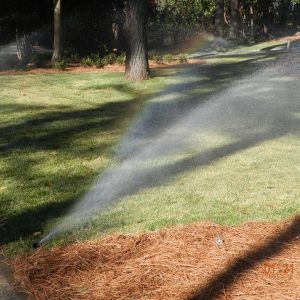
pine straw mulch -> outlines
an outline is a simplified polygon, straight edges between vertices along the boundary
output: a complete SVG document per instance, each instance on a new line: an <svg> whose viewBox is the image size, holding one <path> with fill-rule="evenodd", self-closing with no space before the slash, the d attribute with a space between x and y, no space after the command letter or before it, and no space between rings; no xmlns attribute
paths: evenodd
<svg viewBox="0 0 300 300"><path fill-rule="evenodd" d="M64 71L61 71L52 67L50 63L44 67L40 67L28 66L26 70L22 71L23 70L0 70L0 75L13 75L36 74L56 74L61 73L59 74L76 73L97 73L120 72L125 72L125 66L116 64L107 65L102 68L97 68L93 66L89 67L84 67L77 63L73 63L68 65ZM189 59L187 63L181 64L175 61L168 63L157 63L153 61L149 61L149 65L150 69L165 69L172 68L177 67L175 68L180 68L188 66L188 63L195 64L204 64L205 62L199 59Z"/></svg>
<svg viewBox="0 0 300 300"><path fill-rule="evenodd" d="M135 299L143 300L174 299L279 299L300 299L300 216L277 223L251 222L239 227L225 227L210 223L198 223L134 236L128 235L115 235L96 241L70 245L66 247L49 250L41 248L25 256L10 261L16 281L16 288L27 291L32 299ZM220 243L215 239L219 237Z"/></svg>

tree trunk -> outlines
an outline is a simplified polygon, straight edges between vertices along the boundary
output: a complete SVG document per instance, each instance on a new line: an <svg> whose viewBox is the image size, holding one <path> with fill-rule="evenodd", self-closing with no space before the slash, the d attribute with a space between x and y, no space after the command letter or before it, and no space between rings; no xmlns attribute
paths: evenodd
<svg viewBox="0 0 300 300"><path fill-rule="evenodd" d="M297 32L300 32L300 4L296 4L296 10L295 8L296 14L296 24Z"/></svg>
<svg viewBox="0 0 300 300"><path fill-rule="evenodd" d="M254 4L250 3L250 29L251 35L254 35L254 14L253 5Z"/></svg>
<svg viewBox="0 0 300 300"><path fill-rule="evenodd" d="M149 79L149 71L148 56L146 34L146 20L145 16L146 8L146 0L127 0L125 9L126 13L126 22L127 44L126 56L125 71L125 78L129 80L142 80Z"/></svg>
<svg viewBox="0 0 300 300"><path fill-rule="evenodd" d="M262 2L263 7L262 8L262 18L263 32L264 34L268 34L270 14L269 9L270 11L270 1L268 0L266 0Z"/></svg>
<svg viewBox="0 0 300 300"><path fill-rule="evenodd" d="M32 55L32 46L29 40L29 36L25 34L21 37L20 38L18 33L17 31L16 36L17 53L18 63L18 68L25 69L30 60L30 56Z"/></svg>
<svg viewBox="0 0 300 300"><path fill-rule="evenodd" d="M215 22L215 35L219 37L223 37L224 29L224 0L217 0L216 5Z"/></svg>
<svg viewBox="0 0 300 300"><path fill-rule="evenodd" d="M288 14L288 5L286 1L285 0L281 0L280 3L279 7L280 17L280 25L281 27L285 27L287 26Z"/></svg>
<svg viewBox="0 0 300 300"><path fill-rule="evenodd" d="M54 65L54 63L62 58L62 37L61 18L61 0L53 0L54 6L54 40L53 49L52 62Z"/></svg>
<svg viewBox="0 0 300 300"><path fill-rule="evenodd" d="M124 28L125 18L123 10L119 9L117 11L117 8L114 12L113 25L112 23L113 28L114 46L115 51L118 53L120 53L126 50L126 42L124 36Z"/></svg>
<svg viewBox="0 0 300 300"><path fill-rule="evenodd" d="M231 0L231 10L230 27L230 38L232 38L234 39L238 37L239 31L239 0Z"/></svg>

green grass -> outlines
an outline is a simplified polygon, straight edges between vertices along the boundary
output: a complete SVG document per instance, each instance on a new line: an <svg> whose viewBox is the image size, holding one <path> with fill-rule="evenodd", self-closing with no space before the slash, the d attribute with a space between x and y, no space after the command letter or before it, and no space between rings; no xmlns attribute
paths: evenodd
<svg viewBox="0 0 300 300"><path fill-rule="evenodd" d="M62 215L67 208L87 189L97 174L112 163L112 150L134 117L142 107L145 99L151 94L161 89L167 82L171 83L173 79L159 77L147 82L128 83L123 78L123 74L113 73L111 74L49 74L1 76L0 85L1 112L0 121L0 149L1 153L0 166L0 221L2 225L0 228L1 238L18 244L24 244L24 239L30 244L31 240L30 235L35 231L39 231L51 219Z"/></svg>
<svg viewBox="0 0 300 300"><path fill-rule="evenodd" d="M185 68L167 69L154 72L153 80L144 82L126 82L121 73L85 74L70 73L26 75L1 75L0 80L0 183L0 235L5 241L3 246L7 255L29 250L34 239L33 233L37 231L47 232L51 227L89 187L97 175L114 163L113 150L134 118L141 110L149 98L164 87L180 84L180 80L172 75L183 73ZM236 152L202 166L191 168L175 175L168 181L158 186L145 188L125 199L101 214L93 221L92 227L77 231L67 237L63 235L55 240L52 244L97 237L115 232L130 233L156 230L163 227L203 220L210 220L216 223L234 225L251 220L277 220L289 217L300 211L299 196L299 188L300 177L298 158L300 144L299 137L292 135L286 135L279 138L261 143ZM207 66L199 66L189 79L194 85L193 89L201 94L201 100L231 85L254 59L248 56L248 60L236 61L228 67L228 61L219 62L216 70L212 68L208 74L201 75ZM226 138L206 136L213 146L219 143L226 143ZM185 153L187 158L194 153Z"/></svg>

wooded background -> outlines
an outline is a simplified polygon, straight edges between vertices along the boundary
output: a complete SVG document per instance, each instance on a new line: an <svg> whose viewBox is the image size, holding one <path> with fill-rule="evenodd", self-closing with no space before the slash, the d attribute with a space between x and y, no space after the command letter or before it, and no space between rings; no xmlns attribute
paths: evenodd
<svg viewBox="0 0 300 300"><path fill-rule="evenodd" d="M149 0L148 5L148 27L149 41L152 46L173 43L186 39L194 35L196 31L203 31L214 32L225 37L230 36L230 31L232 37L266 34L270 34L280 30L298 30L300 26L300 6L297 1L287 0L264 1L252 0L217 0L213 1L203 0ZM124 7L124 0L104 0L100 1L90 0L83 1L75 0L62 0L62 21L64 44L64 49L72 49L82 54L98 51L109 51L115 48L119 51L124 51L123 25L125 20ZM5 45L15 40L17 34L32 33L32 39L36 43L52 47L53 39L53 0L2 0L1 4L0 17L0 45Z"/></svg>

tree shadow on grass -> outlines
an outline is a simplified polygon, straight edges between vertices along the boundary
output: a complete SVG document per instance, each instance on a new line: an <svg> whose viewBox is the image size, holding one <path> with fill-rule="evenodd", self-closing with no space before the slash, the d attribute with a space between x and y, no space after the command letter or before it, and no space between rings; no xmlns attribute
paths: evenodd
<svg viewBox="0 0 300 300"><path fill-rule="evenodd" d="M124 111L132 109L134 99L128 102L114 102L88 109L63 112L43 113L33 119L27 120L18 124L4 126L0 128L0 135L4 145L0 146L0 152L4 153L25 148L47 149L50 145L54 144L57 148L66 144L67 141L71 140L74 135L83 132L87 132L92 129L101 129L106 130L109 128L113 128L118 120L122 119L122 115ZM61 126L57 128L54 128L50 126L56 122L66 122ZM32 137L26 135L26 130L31 130ZM61 143L63 139L65 143Z"/></svg>
<svg viewBox="0 0 300 300"><path fill-rule="evenodd" d="M124 117L136 105L133 97L132 101L122 102L113 102L90 109L63 112L43 113L35 118L16 124L2 126L0 130L1 141L0 151L5 163L1 171L3 177L14 183L15 189L12 193L1 191L0 196L2 205L0 211L0 238L1 244L28 237L34 232L42 230L43 225L49 220L63 215L67 207L69 207L94 178L96 174L87 170L80 175L77 171L59 172L55 175L39 174L34 170L46 161L47 155L51 159L51 152L56 153L53 159L66 160L85 158L95 159L101 154L111 151L113 142L104 138L99 141L83 144L79 143L86 136L110 136L121 129L118 125ZM31 208L18 213L18 198L32 203ZM65 194L67 193L75 195L67 199L56 199L60 193ZM24 110L18 104L14 109L10 106L9 111ZM63 122L60 126L52 127L56 122ZM22 195L22 190L33 195ZM51 194L51 188L55 189L55 193ZM44 194L50 192L49 196ZM43 153L42 158L39 153ZM29 203L25 206L30 207Z"/></svg>
<svg viewBox="0 0 300 300"><path fill-rule="evenodd" d="M2 244L3 244L24 238L31 234L35 232L43 232L43 225L47 220L51 219L55 219L65 214L70 206L73 204L76 198L70 198L59 202L52 202L29 209L10 217L6 220L0 220L0 240ZM32 239L34 238L32 235Z"/></svg>
<svg viewBox="0 0 300 300"><path fill-rule="evenodd" d="M232 285L236 283L236 279L246 273L260 263L261 263L266 259L273 257L281 252L289 246L294 243L297 238L299 238L300 232L300 217L298 215L290 225L277 235L266 241L266 243L258 248L249 251L244 255L236 259L232 264L209 280L204 288L194 292L192 297L188 298L191 300L210 300L217 299L221 295L224 290L229 289ZM262 298L265 295L261 295Z"/></svg>

